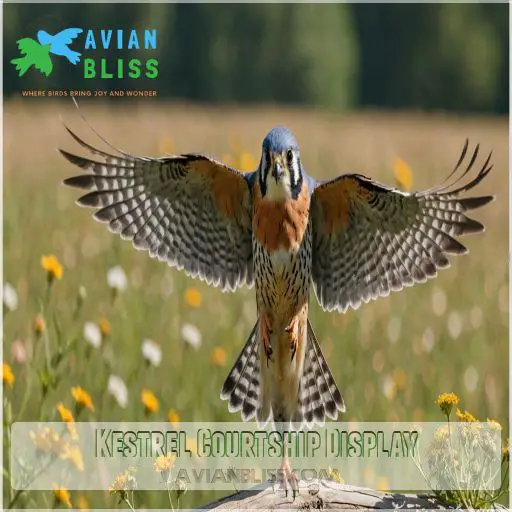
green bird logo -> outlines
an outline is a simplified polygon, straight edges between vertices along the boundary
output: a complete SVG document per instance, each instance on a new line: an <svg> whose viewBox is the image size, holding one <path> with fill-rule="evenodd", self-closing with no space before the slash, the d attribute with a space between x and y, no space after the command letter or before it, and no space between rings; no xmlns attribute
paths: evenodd
<svg viewBox="0 0 512 512"><path fill-rule="evenodd" d="M17 45L22 57L11 60L11 62L16 68L20 77L24 75L31 66L33 66L43 74L47 76L51 73L53 66L49 53L50 53L51 44L46 44L42 45L32 38L22 38L17 41Z"/></svg>

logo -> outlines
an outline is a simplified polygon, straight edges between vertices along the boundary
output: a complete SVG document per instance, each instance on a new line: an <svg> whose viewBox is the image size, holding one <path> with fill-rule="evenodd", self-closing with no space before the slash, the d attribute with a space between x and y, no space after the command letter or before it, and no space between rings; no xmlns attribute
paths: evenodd
<svg viewBox="0 0 512 512"><path fill-rule="evenodd" d="M10 61L15 67L20 77L24 75L32 66L46 76L50 75L53 69L53 63L50 54L52 54L65 57L71 64L76 65L80 60L81 54L69 48L69 46L72 42L83 30L79 28L68 28L54 35L52 35L43 30L37 31L37 41L31 38L22 38L17 41L17 46L22 56Z"/></svg>
<svg viewBox="0 0 512 512"><path fill-rule="evenodd" d="M158 61L155 57L144 60L139 59L148 52L157 52L157 29L145 29L139 32L135 29L127 30L121 29L117 30L105 29L97 30L89 29L82 38L83 43L80 49L84 52L92 51L91 57L83 57L81 53L70 48L75 39L85 31L80 28L68 28L52 35L42 29L37 32L37 40L30 38L19 39L16 43L21 56L11 60L21 78L32 66L44 75L49 76L54 68L52 59L54 55L63 57L75 66L82 60L83 79L99 78L101 79L124 78L136 79L142 77L153 79L158 76ZM116 58L101 56L100 50L115 50L119 52ZM135 56L128 53L133 51L140 52Z"/></svg>

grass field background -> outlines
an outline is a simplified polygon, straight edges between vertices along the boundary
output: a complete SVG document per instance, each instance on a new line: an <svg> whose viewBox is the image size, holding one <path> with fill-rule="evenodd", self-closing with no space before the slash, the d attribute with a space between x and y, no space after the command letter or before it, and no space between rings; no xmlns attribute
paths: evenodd
<svg viewBox="0 0 512 512"><path fill-rule="evenodd" d="M225 295L138 252L90 218L90 211L73 205L78 193L59 184L63 178L80 172L58 154L57 147L83 154L65 131L59 119L59 113L79 135L95 145L101 145L80 118L70 100L58 102L33 99L6 102L4 116L4 280L16 288L20 305L4 317L4 360L11 365L15 381L4 390L15 421L60 420L55 404L62 402L72 410L71 387L80 385L91 394L95 411L83 410L78 420L145 420L140 391L150 389L159 401L159 411L150 414L152 421L167 421L169 410L182 421L236 421L219 398L221 385L257 318L253 289ZM343 420L374 421L442 421L435 399L442 391L453 391L461 398L461 405L482 420L496 418L508 431L508 124L505 118L463 117L439 114L363 112L341 115L298 109L214 107L145 101L117 103L81 102L81 106L90 123L115 145L135 154L158 155L167 152L205 152L221 157L259 159L261 140L272 125L285 124L296 134L307 171L318 179L355 171L394 186L393 165L398 156L413 169L413 190L435 185L449 173L457 161L466 136L472 144L481 143L481 162L492 149L495 168L474 194L497 194L497 201L472 215L487 226L484 234L463 239L471 254L452 259L452 266L434 280L341 315L324 313L311 297L311 319L348 408ZM75 346L59 365L56 384L42 401L37 370L45 365L45 335L52 355L63 341L77 340ZM46 298L46 277L39 261L44 254L55 254L65 269ZM91 348L83 336L84 322L99 322L103 317L112 327L99 348ZM106 278L108 268L121 265L128 277L128 288L112 302ZM128 388L128 406L123 410L106 391L109 374L121 376ZM116 498L105 493L70 493L74 507L88 500L90 507L116 506ZM142 339L153 339L162 349L162 362L157 368L145 362L141 353ZM137 495L137 507L168 507L167 494L142 492ZM16 506L52 506L51 492L20 495ZM201 334L201 347L196 350L181 338L183 324L195 326ZM182 507L200 505L215 494L190 492L181 499ZM44 317L47 331L38 337L34 331L34 319L39 313ZM77 316L74 311L80 286L85 287L87 296ZM7 480L3 480L7 504L12 497ZM27 362L19 361L20 349L26 350ZM377 476L369 478L368 485L377 486ZM55 320L61 332L60 343L55 328Z"/></svg>

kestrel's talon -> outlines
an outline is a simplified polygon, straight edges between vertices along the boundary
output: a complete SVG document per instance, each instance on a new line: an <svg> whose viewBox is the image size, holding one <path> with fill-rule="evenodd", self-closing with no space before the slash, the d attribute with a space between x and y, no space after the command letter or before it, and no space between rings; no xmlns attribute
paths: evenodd
<svg viewBox="0 0 512 512"><path fill-rule="evenodd" d="M273 351L270 342L270 336L272 333L271 322L269 316L262 313L260 323L260 338L263 344L263 346L267 359L267 368L269 360L273 361L272 357Z"/></svg>
<svg viewBox="0 0 512 512"><path fill-rule="evenodd" d="M292 470L287 459L283 459L283 462L279 471L279 475L281 480L282 486L285 492L285 497L289 496L288 495L288 482L292 490L292 501L294 501L296 496L298 496L299 492L298 485L299 480L296 474Z"/></svg>
<svg viewBox="0 0 512 512"><path fill-rule="evenodd" d="M295 330L295 327L297 322L297 318L295 317L294 317L289 324L285 329L286 332L290 333Z"/></svg>

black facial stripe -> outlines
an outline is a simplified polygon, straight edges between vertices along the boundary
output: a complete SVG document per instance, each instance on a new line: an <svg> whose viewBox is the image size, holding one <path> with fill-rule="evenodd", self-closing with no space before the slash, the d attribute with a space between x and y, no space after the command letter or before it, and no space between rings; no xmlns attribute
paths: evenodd
<svg viewBox="0 0 512 512"><path fill-rule="evenodd" d="M259 175L260 183L260 187L262 196L266 196L266 189L267 189L266 185L268 177L271 167L271 160L269 151L266 149L264 151L260 165L260 171Z"/></svg>

